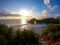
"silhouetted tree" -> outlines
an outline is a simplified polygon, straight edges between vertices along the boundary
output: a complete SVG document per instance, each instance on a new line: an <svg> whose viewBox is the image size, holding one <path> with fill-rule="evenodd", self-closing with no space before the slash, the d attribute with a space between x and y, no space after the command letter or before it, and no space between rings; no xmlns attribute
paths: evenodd
<svg viewBox="0 0 60 45"><path fill-rule="evenodd" d="M32 19L27 22L33 24L34 22L35 21L36 21L38 25L40 23L51 24L60 24L60 18L45 18L40 20Z"/></svg>

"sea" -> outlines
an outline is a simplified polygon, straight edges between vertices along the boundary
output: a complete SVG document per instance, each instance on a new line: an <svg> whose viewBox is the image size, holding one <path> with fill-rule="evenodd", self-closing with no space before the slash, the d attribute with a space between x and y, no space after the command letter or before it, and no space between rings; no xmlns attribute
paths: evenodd
<svg viewBox="0 0 60 45"><path fill-rule="evenodd" d="M20 29L22 31L25 29L30 30L28 29L32 29L34 32L38 33L47 25L43 23L41 24L26 24L28 23L24 24L21 24L21 21L18 19L19 20L15 19L8 19L10 20L6 19L2 19L1 21L0 19L0 22L5 24L15 29L15 30Z"/></svg>

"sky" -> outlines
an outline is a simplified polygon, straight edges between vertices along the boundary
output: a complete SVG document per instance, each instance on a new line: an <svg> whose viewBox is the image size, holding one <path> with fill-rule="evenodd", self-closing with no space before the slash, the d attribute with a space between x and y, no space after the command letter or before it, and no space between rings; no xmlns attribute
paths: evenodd
<svg viewBox="0 0 60 45"><path fill-rule="evenodd" d="M31 11L32 14L31 15L36 18L40 19L49 17L53 17L60 16L60 0L0 0L0 16L5 16L8 14L16 13L20 11L22 9L26 9L30 11ZM9 15L7 16L11 16L13 15ZM1 17L0 18L1 20ZM4 17L2 17L2 18L3 18Z"/></svg>

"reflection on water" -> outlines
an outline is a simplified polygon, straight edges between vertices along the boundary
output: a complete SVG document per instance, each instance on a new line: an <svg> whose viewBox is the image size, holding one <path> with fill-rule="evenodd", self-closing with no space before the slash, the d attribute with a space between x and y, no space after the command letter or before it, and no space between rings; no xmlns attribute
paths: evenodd
<svg viewBox="0 0 60 45"><path fill-rule="evenodd" d="M26 17L22 17L21 22L21 24L26 24L27 22L25 18Z"/></svg>
<svg viewBox="0 0 60 45"><path fill-rule="evenodd" d="M26 20L24 19L22 19L21 22L21 24L26 24Z"/></svg>
<svg viewBox="0 0 60 45"><path fill-rule="evenodd" d="M21 30L28 29L28 25L22 25L20 28Z"/></svg>
<svg viewBox="0 0 60 45"><path fill-rule="evenodd" d="M36 32L39 33L41 30L42 29L47 25L44 24L23 24L25 25L15 26L14 29L22 29L20 30L28 29L32 29Z"/></svg>

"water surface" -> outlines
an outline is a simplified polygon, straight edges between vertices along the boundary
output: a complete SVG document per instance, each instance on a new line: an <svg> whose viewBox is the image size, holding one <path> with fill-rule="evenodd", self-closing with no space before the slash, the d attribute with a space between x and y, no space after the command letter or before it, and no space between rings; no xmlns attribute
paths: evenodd
<svg viewBox="0 0 60 45"><path fill-rule="evenodd" d="M20 30L28 29L26 30L31 29L35 32L38 33L47 25L45 24L25 24L23 25L13 26L14 29L22 29Z"/></svg>
<svg viewBox="0 0 60 45"><path fill-rule="evenodd" d="M43 23L44 24L25 24L25 21L26 20L21 21L24 22L22 25L21 22L20 18L19 20L16 19L12 20L14 19L8 20L9 19L5 20L0 20L1 23L5 23L5 24L14 28L15 29L22 29L20 30L29 29L34 29L32 30L38 33L47 25Z"/></svg>

